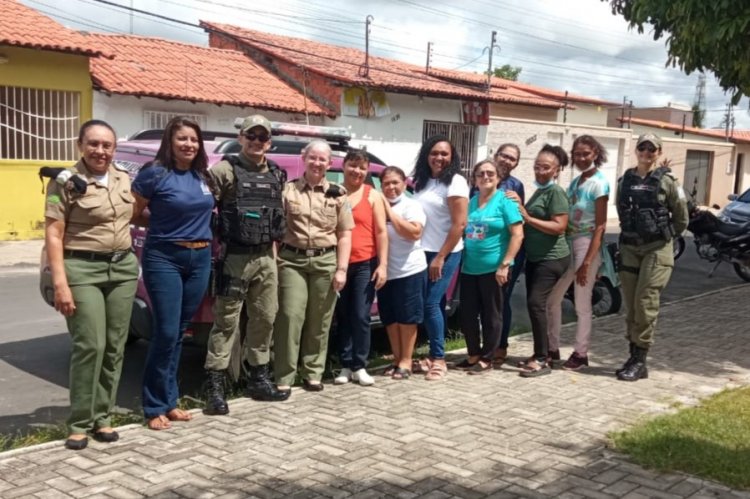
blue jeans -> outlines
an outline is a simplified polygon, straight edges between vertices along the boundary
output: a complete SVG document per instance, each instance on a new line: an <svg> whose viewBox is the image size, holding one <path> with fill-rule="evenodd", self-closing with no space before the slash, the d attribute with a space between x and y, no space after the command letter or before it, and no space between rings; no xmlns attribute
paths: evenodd
<svg viewBox="0 0 750 499"><path fill-rule="evenodd" d="M429 356L433 359L443 359L445 354L444 347L446 322L445 309L445 295L461 260L461 252L453 252L445 259L441 278L436 281L432 281L428 278L426 290L424 324L429 340ZM428 266L436 256L438 252L425 252L427 259Z"/></svg>
<svg viewBox="0 0 750 499"><path fill-rule="evenodd" d="M202 300L207 289L210 271L211 253L210 246L202 249L190 249L168 242L146 243L142 261L144 282L152 305L153 326L145 368L144 375L142 399L144 416L148 419L165 414L176 407L179 394L177 383L177 373L181 351L183 335Z"/></svg>
<svg viewBox="0 0 750 499"><path fill-rule="evenodd" d="M519 279L525 264L525 253L522 247L516 256L511 272L511 277L508 282L503 288L502 330L499 348L508 348L508 340L510 331L512 324L512 314L511 297L515 286Z"/></svg>
<svg viewBox="0 0 750 499"><path fill-rule="evenodd" d="M367 261L348 264L346 285L341 291L336 310L337 328L336 333L340 360L342 367L355 371L366 367L370 349L371 338L370 321L370 312L375 296L374 284L371 280L378 263L377 257Z"/></svg>

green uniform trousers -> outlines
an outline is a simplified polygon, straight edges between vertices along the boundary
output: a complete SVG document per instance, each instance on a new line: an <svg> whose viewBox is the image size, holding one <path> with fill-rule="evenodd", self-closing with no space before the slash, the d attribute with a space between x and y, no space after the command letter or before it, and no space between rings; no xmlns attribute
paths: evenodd
<svg viewBox="0 0 750 499"><path fill-rule="evenodd" d="M131 254L121 261L114 263L66 257L64 262L66 274L76 307L75 314L65 319L72 338L72 345L69 376L71 413L67 424L70 434L79 434L110 426L110 414L115 401L120 378L125 344L127 338L134 296L136 291L138 274L138 263L135 255Z"/></svg>
<svg viewBox="0 0 750 499"><path fill-rule="evenodd" d="M318 381L323 377L328 346L329 331L336 301L336 293L333 289L332 282L336 267L336 251L331 251L322 255L311 257L297 254L288 250L282 250L280 254L281 260L279 264L279 311L277 315L274 330L274 368L275 380L278 385L290 385L294 383L298 365L303 379Z"/></svg>
<svg viewBox="0 0 750 499"><path fill-rule="evenodd" d="M273 251L270 247L267 251L260 253L228 253L223 264L223 276L213 308L214 322L209 335L208 346L205 368L211 370L225 370L229 366L233 343L238 340L237 335L239 329L242 306L246 305L248 318L244 343L243 359L253 366L269 364L270 358L270 346L273 335L273 325L278 309L278 280L277 265L273 255Z"/></svg>
<svg viewBox="0 0 750 499"><path fill-rule="evenodd" d="M623 295L626 307L626 338L641 348L648 349L653 343L660 303L660 294L668 283L674 266L673 245L670 240L667 244L657 243L656 248L653 243L642 246L635 246L624 244L620 246L621 263L619 273Z"/></svg>

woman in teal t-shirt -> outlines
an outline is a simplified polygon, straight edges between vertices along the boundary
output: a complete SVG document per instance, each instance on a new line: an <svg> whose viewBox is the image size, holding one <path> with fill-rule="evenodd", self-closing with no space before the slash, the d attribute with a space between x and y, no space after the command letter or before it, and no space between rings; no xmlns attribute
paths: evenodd
<svg viewBox="0 0 750 499"><path fill-rule="evenodd" d="M475 165L472 176L479 192L469 201L463 261L460 278L461 312L461 326L466 339L468 357L456 367L468 369L471 374L486 372L491 369L494 352L498 346L502 330L503 287L509 281L510 269L523 241L522 217L518 205L497 188L499 172L493 161L485 160ZM481 346L480 341L480 320L481 324Z"/></svg>
<svg viewBox="0 0 750 499"><path fill-rule="evenodd" d="M568 220L569 205L566 193L555 181L560 169L568 164L568 154L560 147L546 144L538 154L534 164L535 184L536 190L525 206L520 208L524 223L524 245L527 261L525 270L527 293L527 306L531 324L534 342L534 354L527 360L522 362L520 375L524 377L533 377L550 373L547 328L546 303L552 289L568 268L570 259L570 252L565 236ZM507 193L511 197L520 202L517 196Z"/></svg>

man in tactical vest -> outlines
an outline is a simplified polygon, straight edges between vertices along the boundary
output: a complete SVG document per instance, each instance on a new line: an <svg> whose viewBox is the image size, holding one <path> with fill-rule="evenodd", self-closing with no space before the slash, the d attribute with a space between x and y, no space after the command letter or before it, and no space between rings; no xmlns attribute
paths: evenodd
<svg viewBox="0 0 750 499"><path fill-rule="evenodd" d="M209 170L218 188L219 232L222 250L215 273L217 278L214 324L210 333L205 368L207 372L205 413L210 414L225 414L229 412L224 393L225 373L230 361L232 346L239 331L240 316L244 302L248 315L242 365L247 375L246 396L263 401L279 401L287 399L290 394L279 391L269 377L270 345L275 317L278 309L278 282L274 243L282 239L285 229L285 220L281 196L287 174L264 156L271 146L271 123L262 115L251 115L244 120L239 133L240 152L238 156L225 156L223 160Z"/></svg>
<svg viewBox="0 0 750 499"><path fill-rule="evenodd" d="M660 294L669 281L674 266L673 249L673 238L687 229L688 215L686 198L682 189L667 166L656 167L662 148L662 141L656 134L648 133L638 137L636 149L637 166L627 170L618 182L616 204L621 227L620 242L620 276L624 300L627 308L626 323L627 331L626 336L630 344L630 357L616 373L619 380L634 381L647 377L646 356L653 342L660 302Z"/></svg>

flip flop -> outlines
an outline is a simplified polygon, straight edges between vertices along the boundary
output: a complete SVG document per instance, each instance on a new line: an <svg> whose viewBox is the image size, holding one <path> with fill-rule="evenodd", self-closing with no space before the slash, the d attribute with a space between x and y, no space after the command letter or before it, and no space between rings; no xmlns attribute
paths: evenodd
<svg viewBox="0 0 750 499"><path fill-rule="evenodd" d="M392 377L395 371L398 367L397 365L390 365L383 371L382 375L388 377Z"/></svg>

